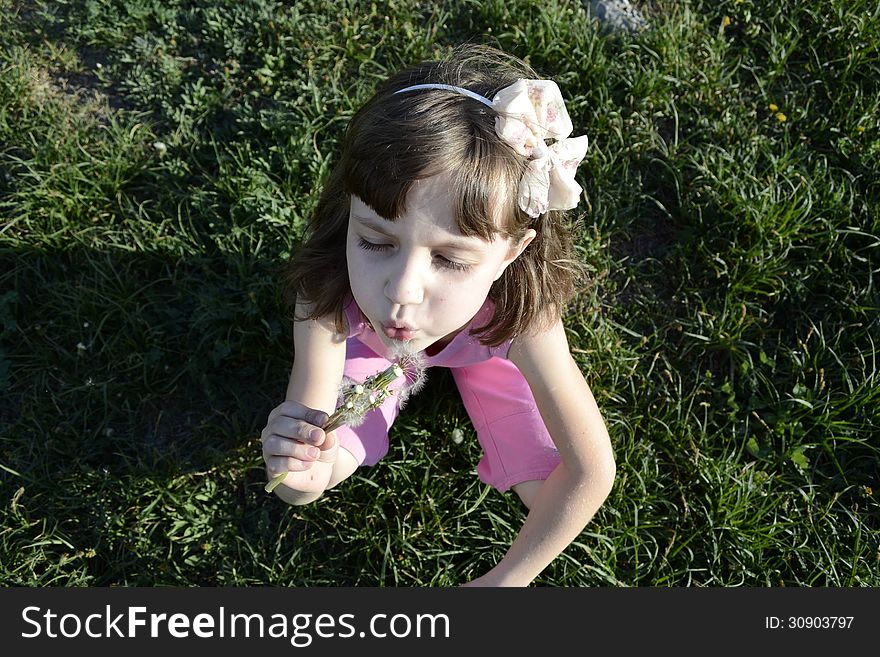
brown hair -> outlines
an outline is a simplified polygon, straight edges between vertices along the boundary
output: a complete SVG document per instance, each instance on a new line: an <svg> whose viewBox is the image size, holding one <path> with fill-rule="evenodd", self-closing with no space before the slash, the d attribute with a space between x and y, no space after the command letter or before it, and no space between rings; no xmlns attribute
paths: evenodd
<svg viewBox="0 0 880 657"><path fill-rule="evenodd" d="M340 158L329 177L311 219L302 245L291 257L283 276L289 299L296 297L310 305L309 317L295 317L296 321L334 315L338 331L344 329L344 305L350 292L345 249L351 195L356 195L385 219L394 220L405 210L406 197L414 181L449 172L460 233L489 240L500 234L518 241L530 227L537 231L536 238L491 287L489 297L496 306L491 322L472 331L484 345L497 346L521 332L547 325L560 315L573 295L583 266L573 257L572 232L559 211L550 211L534 219L517 207L517 189L528 162L496 136L495 110L473 99L451 91L430 89L396 94L398 90L415 84L438 83L463 87L491 99L497 91L522 78L533 79L539 76L523 61L490 47L469 45L454 49L446 59L418 64L393 75L355 115L346 130Z"/></svg>

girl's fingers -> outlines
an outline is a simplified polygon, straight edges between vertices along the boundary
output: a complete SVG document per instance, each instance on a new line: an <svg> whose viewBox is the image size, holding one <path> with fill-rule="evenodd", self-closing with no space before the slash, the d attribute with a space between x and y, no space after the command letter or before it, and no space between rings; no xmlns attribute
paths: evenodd
<svg viewBox="0 0 880 657"><path fill-rule="evenodd" d="M297 440L301 442L316 445L323 441L324 437L324 431L316 426L305 422L301 420L284 417L278 417L266 427L273 433L291 439Z"/></svg>
<svg viewBox="0 0 880 657"><path fill-rule="evenodd" d="M295 458L285 457L272 457L266 461L267 470L271 478L287 472L301 472L309 469L313 466L313 461L303 461Z"/></svg>
<svg viewBox="0 0 880 657"><path fill-rule="evenodd" d="M270 424L275 418L284 417L304 421L316 427L322 427L328 420L329 416L325 412L310 408L294 401L285 401L270 412L269 418Z"/></svg>
<svg viewBox="0 0 880 657"><path fill-rule="evenodd" d="M284 437L276 435L272 435L269 439L263 441L263 451L264 459L268 464L268 460L275 457L288 457L305 461L315 461L321 454L321 450L317 447Z"/></svg>
<svg viewBox="0 0 880 657"><path fill-rule="evenodd" d="M324 441L325 433L320 427L313 425L301 420L284 416L279 416L270 420L269 424L264 428L262 436L263 440L272 435L276 435L314 445L319 445Z"/></svg>
<svg viewBox="0 0 880 657"><path fill-rule="evenodd" d="M335 432L330 432L326 434L326 438L319 447L319 455L317 459L318 461L327 462L335 462L337 454L338 443Z"/></svg>

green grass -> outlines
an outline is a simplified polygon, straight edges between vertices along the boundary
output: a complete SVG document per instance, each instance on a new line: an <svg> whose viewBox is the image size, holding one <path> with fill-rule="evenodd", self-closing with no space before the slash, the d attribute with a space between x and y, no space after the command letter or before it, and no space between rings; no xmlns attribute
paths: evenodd
<svg viewBox="0 0 880 657"><path fill-rule="evenodd" d="M428 390L412 402L396 424L388 457L307 508L289 508L267 493L257 438L270 409L281 401L292 356L291 326L278 289L278 267L296 246L348 119L387 72L466 40L492 43L523 57L562 86L575 124L593 143L580 175L589 199L579 249L593 279L565 319L572 347L603 411L615 448L619 475L612 495L580 537L535 582L555 586L880 586L880 388L878 384L880 215L880 16L875 2L840 0L791 3L658 1L651 4L653 30L631 39L600 33L576 1L319 2L136 0L0 1L0 585L278 585L451 586L482 573L500 560L525 517L518 499L483 487L473 472L480 451L448 372L431 372Z"/></svg>

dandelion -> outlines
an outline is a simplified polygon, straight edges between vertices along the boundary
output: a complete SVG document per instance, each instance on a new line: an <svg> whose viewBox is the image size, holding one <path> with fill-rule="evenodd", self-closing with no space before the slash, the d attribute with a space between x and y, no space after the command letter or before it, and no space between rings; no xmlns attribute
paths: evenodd
<svg viewBox="0 0 880 657"><path fill-rule="evenodd" d="M406 342L392 348L391 357L393 361L389 367L359 383L345 379L340 389L340 404L322 428L327 433L344 425L355 427L363 422L368 412L380 406L392 393L389 388L398 379L405 378L405 382L397 391L399 402L401 407L411 395L417 393L424 385L426 378L426 367L422 355L412 350ZM265 485L266 492L272 492L289 474L285 472L278 475Z"/></svg>
<svg viewBox="0 0 880 657"><path fill-rule="evenodd" d="M783 122L787 121L787 117L784 113L780 112L775 113L775 117L778 121Z"/></svg>
<svg viewBox="0 0 880 657"><path fill-rule="evenodd" d="M860 133L864 133L865 131L865 126L861 125L857 126L857 131Z"/></svg>
<svg viewBox="0 0 880 657"><path fill-rule="evenodd" d="M770 105L769 103L768 109L773 112L777 112L779 108L778 107L776 104L772 103Z"/></svg>

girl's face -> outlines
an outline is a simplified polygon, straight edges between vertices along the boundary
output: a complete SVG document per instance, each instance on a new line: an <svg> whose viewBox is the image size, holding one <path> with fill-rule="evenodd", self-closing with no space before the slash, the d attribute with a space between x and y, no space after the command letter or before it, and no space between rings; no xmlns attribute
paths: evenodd
<svg viewBox="0 0 880 657"><path fill-rule="evenodd" d="M490 242L477 237L464 237L457 229L449 184L444 174L415 182L406 200L406 211L393 222L383 218L356 196L351 197L346 249L351 291L356 302L385 345L407 340L419 352L438 342L444 344L468 324L484 303L492 284L536 236L532 229L518 242L500 236Z"/></svg>

